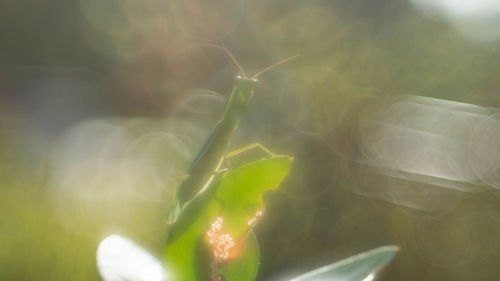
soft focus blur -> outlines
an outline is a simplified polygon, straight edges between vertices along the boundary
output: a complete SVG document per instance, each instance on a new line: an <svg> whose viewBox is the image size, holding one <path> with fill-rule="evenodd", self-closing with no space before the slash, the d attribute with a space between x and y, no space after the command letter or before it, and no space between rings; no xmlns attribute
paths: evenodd
<svg viewBox="0 0 500 281"><path fill-rule="evenodd" d="M168 232L166 214L176 183L219 118L238 70L219 46L227 46L250 75L287 56L301 54L298 58L262 75L252 103L232 141L232 149L257 141L277 153L295 156L292 172L277 192L266 195L266 214L256 228L261 248L260 280L281 280L359 252L387 244L397 244L403 249L383 275L383 280L500 280L500 242L500 103L500 4L492 0L406 0L317 1L175 0L58 0L40 1L20 0L1 3L0 15L0 280L100 280L96 263L96 250L102 238L115 233L132 239L159 258Z"/></svg>

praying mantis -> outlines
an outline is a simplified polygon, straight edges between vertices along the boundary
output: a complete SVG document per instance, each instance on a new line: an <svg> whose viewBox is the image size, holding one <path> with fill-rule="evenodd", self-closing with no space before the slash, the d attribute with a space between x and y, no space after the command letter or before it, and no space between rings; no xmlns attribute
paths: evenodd
<svg viewBox="0 0 500 281"><path fill-rule="evenodd" d="M232 135L238 126L247 107L254 95L254 89L258 82L257 77L278 65L279 65L298 57L298 54L281 60L267 67L250 77L246 73L232 54L224 47L222 47L239 70L240 74L236 78L234 86L225 108L223 116L214 129L211 134L194 159L182 181L176 190L173 206L169 215L169 219L175 218L185 204L197 194L209 180L222 164L223 160L250 149L258 147L272 155L272 153L263 146L258 143L251 144L230 153L226 153Z"/></svg>
<svg viewBox="0 0 500 281"><path fill-rule="evenodd" d="M224 50L238 68L241 74L236 77L235 85L227 102L222 118L217 124L211 134L194 159L182 181L178 187L168 215L168 221L172 224L167 241L165 256L166 260L177 273L176 280L196 280L205 278L209 274L212 280L225 280L224 274L219 273L219 269L230 260L238 259L245 252L250 253L244 261L253 270L246 271L249 276L256 273L258 252L258 248L255 238L251 232L251 228L260 217L262 213L261 191L276 188L288 172L291 164L291 158L286 156L276 156L263 146L258 143L253 143L231 152L226 153L232 135L237 128L254 94L254 89L258 82L257 78L263 73L278 65L297 57L293 56L282 60L258 72L252 77L248 76L231 53L223 46ZM234 156L254 148L260 148L271 156L236 169L220 169L223 162ZM211 246L213 258L212 262L198 262L202 254L194 255L190 254L200 250L198 243L205 231L210 238L208 242ZM248 194L240 197L234 193L238 187L246 185L240 181L250 174L259 178L248 187ZM207 223L211 221L216 209L216 222L220 221L220 229L212 233L207 231ZM232 230L236 240L222 230L222 217L227 218ZM258 209L257 215L251 218L247 217L247 211L254 208ZM210 273L200 273L201 268L210 263ZM219 244L222 237L228 238L229 244ZM219 252L220 248L226 248L227 251ZM240 223L248 219L248 225ZM193 272L193 268L198 268L198 273ZM248 247L246 241L249 236L250 240ZM235 196L239 197L239 202Z"/></svg>

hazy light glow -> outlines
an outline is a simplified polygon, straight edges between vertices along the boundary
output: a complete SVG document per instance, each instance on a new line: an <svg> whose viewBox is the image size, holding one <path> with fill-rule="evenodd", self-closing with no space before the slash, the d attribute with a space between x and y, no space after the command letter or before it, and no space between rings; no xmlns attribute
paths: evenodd
<svg viewBox="0 0 500 281"><path fill-rule="evenodd" d="M459 31L471 39L482 41L495 41L500 39L500 2L495 0L409 0L412 4L424 13L437 15L442 17L448 21Z"/></svg>
<svg viewBox="0 0 500 281"><path fill-rule="evenodd" d="M151 215L155 212L150 202L168 202L173 189L172 184L182 173L182 168L192 152L188 145L188 137L180 137L173 127L178 123L177 121L142 119L107 118L109 119L90 120L77 125L66 132L55 145L51 160L51 195L55 211L66 227L74 232L85 235L89 227L75 222L75 216L79 216L96 226L126 225L133 222L143 221L141 215ZM140 229L146 231L146 226Z"/></svg>
<svg viewBox="0 0 500 281"><path fill-rule="evenodd" d="M50 187L49 195L52 201L51 208L67 230L80 235L91 236L95 229L104 229L105 233L120 231L131 231L145 233L157 231L158 217L163 216L164 205L170 203L176 181L184 174L189 162L206 138L219 115L219 110L225 99L213 92L200 89L194 89L185 94L185 98L178 101L175 112L169 118L136 118L110 117L86 120L68 129L54 141L50 157Z"/></svg>
<svg viewBox="0 0 500 281"><path fill-rule="evenodd" d="M481 120L486 118L488 110L475 106L455 102L423 97L406 97L397 101L372 119L362 122L360 129L360 143L364 153L364 157L362 161L386 169L385 173L391 173L396 170L405 173L407 177L412 178L417 181L431 182L441 186L459 189L465 191L473 191L477 189L472 186L464 190L462 186L454 184L457 182L464 182L473 183L477 181L476 175L470 166L468 152L472 130Z"/></svg>
<svg viewBox="0 0 500 281"><path fill-rule="evenodd" d="M359 136L359 145L363 155L357 160L372 167L375 172L398 180L387 180L385 185L376 188L365 182L366 187L359 193L385 199L412 208L429 210L456 201L443 188L469 192L483 191L485 185L495 188L500 188L500 174L498 170L500 159L499 149L500 145L500 116L497 109L433 98L414 96L406 96L395 101L384 109L360 123Z"/></svg>
<svg viewBox="0 0 500 281"><path fill-rule="evenodd" d="M100 274L104 281L125 281L129 280L140 281L161 281L166 280L166 274L159 260L158 260L145 250L130 240L118 235L111 235L104 239L100 244L97 250L97 266Z"/></svg>
<svg viewBox="0 0 500 281"><path fill-rule="evenodd" d="M425 5L429 7L433 7L439 9L443 12L451 16L460 17L473 17L481 15L488 15L493 14L500 9L500 2L493 0L410 0L414 3L418 5Z"/></svg>

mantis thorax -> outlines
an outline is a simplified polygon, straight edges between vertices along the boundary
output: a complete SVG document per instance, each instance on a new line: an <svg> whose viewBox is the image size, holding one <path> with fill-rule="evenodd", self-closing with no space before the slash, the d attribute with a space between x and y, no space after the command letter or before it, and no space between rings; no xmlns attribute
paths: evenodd
<svg viewBox="0 0 500 281"><path fill-rule="evenodd" d="M224 114L225 125L233 129L236 127L245 111L246 107L250 102L252 98L254 93L254 89L258 82L258 80L244 77L240 76L237 76L234 88L227 105L226 110Z"/></svg>

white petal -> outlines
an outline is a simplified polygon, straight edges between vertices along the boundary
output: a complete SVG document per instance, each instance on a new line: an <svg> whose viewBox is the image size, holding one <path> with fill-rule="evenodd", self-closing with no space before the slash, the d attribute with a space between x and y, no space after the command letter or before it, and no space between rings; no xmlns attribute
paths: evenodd
<svg viewBox="0 0 500 281"><path fill-rule="evenodd" d="M102 240L97 250L97 265L99 273L104 281L162 281L166 280L166 274L159 260L154 257L148 252L130 240L118 235L112 235Z"/></svg>

